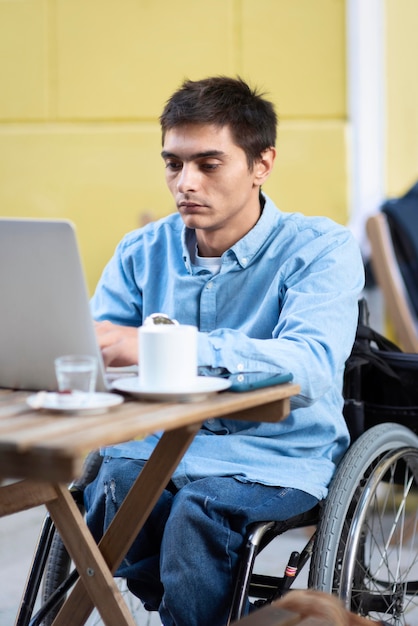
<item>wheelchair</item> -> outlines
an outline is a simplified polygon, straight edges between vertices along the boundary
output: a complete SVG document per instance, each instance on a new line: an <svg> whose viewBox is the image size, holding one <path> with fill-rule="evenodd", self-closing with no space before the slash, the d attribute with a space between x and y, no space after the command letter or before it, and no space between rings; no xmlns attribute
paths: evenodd
<svg viewBox="0 0 418 626"><path fill-rule="evenodd" d="M301 572L307 570L308 587L334 594L339 597L347 608L355 613L392 626L411 626L418 623L418 436L404 424L388 420L387 411L382 422L366 428L356 426L351 416L361 412L362 404L358 371L355 367L350 376L350 385L345 386L347 411L346 416L353 442L339 464L330 486L327 498L312 510L282 522L264 521L250 526L244 543L227 626L236 622L250 609L256 609L292 591ZM76 570L69 573L71 560L48 515L44 522L15 626L50 626L65 596L78 577ZM280 551L280 536L290 530L304 528L306 543L300 551L292 551L281 575L268 576L254 572L257 557L274 539L278 540L276 549ZM83 476L69 487L81 511L83 507L83 490L97 473L101 460L97 450L87 457ZM42 596L42 606L32 618L38 595ZM138 623L145 624L147 619L142 611Z"/></svg>
<svg viewBox="0 0 418 626"><path fill-rule="evenodd" d="M331 484L326 500L313 510L284 522L267 522L253 525L248 534L234 595L229 624L243 615L248 597L255 598L255 604L259 606L278 598L293 588L295 580L306 564L310 560L308 587L337 595L348 609L360 615L392 625L418 624L418 438L410 429L395 423L383 423L368 430L350 447L339 465ZM253 574L255 558L272 539L289 530L306 526L314 529L303 550L291 554L282 577L272 577Z"/></svg>

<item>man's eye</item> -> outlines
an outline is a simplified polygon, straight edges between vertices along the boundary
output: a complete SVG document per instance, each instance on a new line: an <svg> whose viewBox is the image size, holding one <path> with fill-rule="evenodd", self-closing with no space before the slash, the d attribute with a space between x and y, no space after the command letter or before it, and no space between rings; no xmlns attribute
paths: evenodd
<svg viewBox="0 0 418 626"><path fill-rule="evenodd" d="M172 171L177 171L181 169L181 163L170 161L169 161L165 163L166 169L168 169Z"/></svg>
<svg viewBox="0 0 418 626"><path fill-rule="evenodd" d="M203 163L201 166L202 169L206 171L211 171L217 169L219 164L217 163Z"/></svg>

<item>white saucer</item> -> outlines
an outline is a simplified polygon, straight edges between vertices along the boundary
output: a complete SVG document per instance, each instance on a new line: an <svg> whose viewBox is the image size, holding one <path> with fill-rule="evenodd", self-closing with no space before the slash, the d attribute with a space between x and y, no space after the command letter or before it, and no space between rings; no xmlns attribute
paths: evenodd
<svg viewBox="0 0 418 626"><path fill-rule="evenodd" d="M143 399L157 401L193 402L203 399L209 395L226 389L231 385L230 381L224 378L205 376L198 376L190 387L181 390L173 391L151 391L143 386L138 377L124 378L115 380L112 385L114 389L128 393L138 398Z"/></svg>
<svg viewBox="0 0 418 626"><path fill-rule="evenodd" d="M67 413L83 413L96 414L105 412L110 408L123 403L124 399L122 396L111 393L101 393L85 394L81 392L74 392L71 394L61 394L54 392L48 392L42 391L30 396L26 400L27 404L33 409L53 411Z"/></svg>

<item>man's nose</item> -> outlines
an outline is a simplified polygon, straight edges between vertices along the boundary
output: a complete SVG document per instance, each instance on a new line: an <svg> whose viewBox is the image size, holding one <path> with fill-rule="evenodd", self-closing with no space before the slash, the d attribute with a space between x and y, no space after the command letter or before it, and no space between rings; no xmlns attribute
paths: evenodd
<svg viewBox="0 0 418 626"><path fill-rule="evenodd" d="M191 191L196 190L198 183L199 174L197 168L191 164L183 164L183 166L177 182L179 193L185 193Z"/></svg>

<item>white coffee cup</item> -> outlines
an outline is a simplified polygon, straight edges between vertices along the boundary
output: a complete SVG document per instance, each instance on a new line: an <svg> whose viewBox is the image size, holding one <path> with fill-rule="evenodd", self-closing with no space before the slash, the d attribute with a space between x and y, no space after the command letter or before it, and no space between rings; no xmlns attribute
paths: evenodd
<svg viewBox="0 0 418 626"><path fill-rule="evenodd" d="M138 329L139 341L139 375L141 387L152 392L175 392L188 391L192 388L197 376L197 327L190 325L170 324L143 325Z"/></svg>

